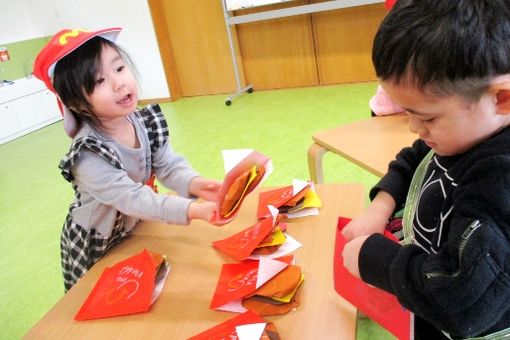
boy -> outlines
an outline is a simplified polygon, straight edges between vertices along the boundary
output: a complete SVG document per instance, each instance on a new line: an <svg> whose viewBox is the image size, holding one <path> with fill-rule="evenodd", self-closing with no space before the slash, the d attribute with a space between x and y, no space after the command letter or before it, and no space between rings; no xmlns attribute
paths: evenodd
<svg viewBox="0 0 510 340"><path fill-rule="evenodd" d="M491 339L500 338L510 331L510 128L510 0L399 0L381 24L373 45L373 62L383 87L393 101L409 113L410 129L420 137L411 147L403 149L389 166L388 172L370 192L372 202L365 212L346 227L344 235L350 240L343 251L344 264L350 271L368 283L394 294L402 304L415 314L415 339L465 338L492 335ZM381 235L390 216L405 205L404 224L405 246L388 240Z"/></svg>

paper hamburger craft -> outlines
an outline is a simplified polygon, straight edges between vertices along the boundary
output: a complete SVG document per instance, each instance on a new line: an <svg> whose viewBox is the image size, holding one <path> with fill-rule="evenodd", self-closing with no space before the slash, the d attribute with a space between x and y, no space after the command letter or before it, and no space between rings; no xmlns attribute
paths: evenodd
<svg viewBox="0 0 510 340"><path fill-rule="evenodd" d="M210 308L219 310L242 313L251 310L260 315L273 315L284 314L300 305L297 293L303 281L303 276L300 267L292 264L294 260L294 256L288 256L276 259L260 258L260 261L248 260L240 263L228 264L223 265Z"/></svg>
<svg viewBox="0 0 510 340"><path fill-rule="evenodd" d="M257 211L257 218L261 219L270 215L270 206L278 209L279 213L284 215L288 218L293 218L314 215L318 215L319 211L318 209L322 206L319 196L315 193L313 185L311 182L294 179L292 185L278 188L262 192L259 195L259 199Z"/></svg>
<svg viewBox="0 0 510 340"><path fill-rule="evenodd" d="M213 241L212 246L225 253L237 261L242 261L248 259L257 259L261 257L265 257L274 258L286 255L302 246L299 242L286 233L286 224L282 223L276 209L271 207L272 213L271 217L263 219L251 226L231 236L221 240Z"/></svg>
<svg viewBox="0 0 510 340"><path fill-rule="evenodd" d="M218 192L217 205L217 212L211 217L210 222L217 225L222 225L227 223L234 219L240 208L244 198L259 186L269 175L272 171L272 164L271 159L264 155L252 150L224 150L223 154L226 173L221 187Z"/></svg>
<svg viewBox="0 0 510 340"><path fill-rule="evenodd" d="M298 294L298 290L304 278L300 267L295 265L290 265L283 270L253 293L243 298L242 305L249 310L264 316L285 314L298 307L300 303Z"/></svg>
<svg viewBox="0 0 510 340"><path fill-rule="evenodd" d="M189 340L213 340L228 339L251 340L255 339L266 340L281 340L277 329L274 323L265 320L257 314L251 311L246 312L217 325L207 330L188 339Z"/></svg>

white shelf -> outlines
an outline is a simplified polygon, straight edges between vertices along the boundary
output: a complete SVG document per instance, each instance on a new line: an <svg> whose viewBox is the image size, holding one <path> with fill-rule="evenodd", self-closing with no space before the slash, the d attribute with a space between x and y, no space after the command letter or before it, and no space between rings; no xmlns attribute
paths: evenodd
<svg viewBox="0 0 510 340"><path fill-rule="evenodd" d="M46 88L43 82L35 78L17 80L11 85L7 85L0 87L0 145L58 121L62 119L57 103L56 96Z"/></svg>

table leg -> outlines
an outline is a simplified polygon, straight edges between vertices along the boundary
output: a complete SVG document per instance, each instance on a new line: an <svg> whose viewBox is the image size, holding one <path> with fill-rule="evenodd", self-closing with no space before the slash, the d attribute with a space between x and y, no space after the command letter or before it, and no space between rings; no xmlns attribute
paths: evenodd
<svg viewBox="0 0 510 340"><path fill-rule="evenodd" d="M313 143L308 150L308 163L310 178L313 182L317 184L321 184L324 182L323 175L323 168L322 164L323 156L328 150L319 144Z"/></svg>

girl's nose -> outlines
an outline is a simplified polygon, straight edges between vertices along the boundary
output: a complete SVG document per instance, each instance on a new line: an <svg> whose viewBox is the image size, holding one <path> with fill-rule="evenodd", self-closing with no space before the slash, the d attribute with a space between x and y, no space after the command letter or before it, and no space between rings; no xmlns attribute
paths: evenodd
<svg viewBox="0 0 510 340"><path fill-rule="evenodd" d="M125 83L122 77L116 76L114 76L112 81L112 85L114 89L114 90L118 90L123 88L125 85Z"/></svg>

